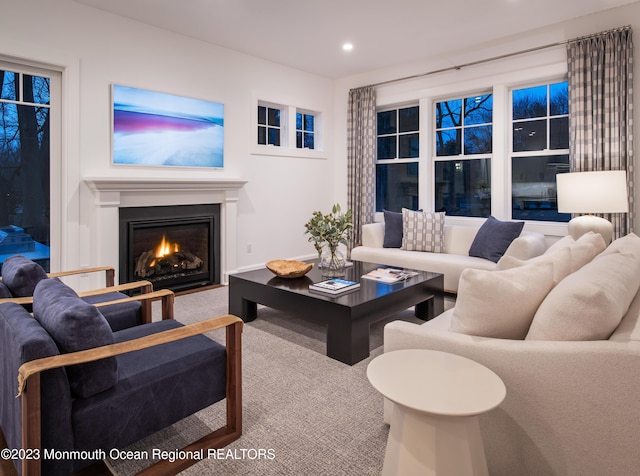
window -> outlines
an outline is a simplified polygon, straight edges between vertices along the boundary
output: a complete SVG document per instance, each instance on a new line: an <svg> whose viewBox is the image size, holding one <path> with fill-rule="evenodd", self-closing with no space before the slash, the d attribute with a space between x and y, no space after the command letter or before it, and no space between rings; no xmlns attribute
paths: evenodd
<svg viewBox="0 0 640 476"><path fill-rule="evenodd" d="M306 148L307 149L315 149L315 115L308 113L296 112L296 147L300 149Z"/></svg>
<svg viewBox="0 0 640 476"><path fill-rule="evenodd" d="M444 211L451 216L488 217L491 213L491 161L493 134L493 94L483 94L448 100L435 103L435 184L435 211Z"/></svg>
<svg viewBox="0 0 640 476"><path fill-rule="evenodd" d="M325 158L323 146L322 113L312 109L298 107L275 101L264 101L254 94L252 100L254 114L252 122L253 126L251 149L252 154L304 158Z"/></svg>
<svg viewBox="0 0 640 476"><path fill-rule="evenodd" d="M418 172L419 150L419 106L412 106L403 108L381 111L377 112L377 153L376 176L376 211L386 210L399 211L403 208L418 209Z"/></svg>
<svg viewBox="0 0 640 476"><path fill-rule="evenodd" d="M265 145L281 146L281 117L282 113L280 108L263 105L258 105L258 144Z"/></svg>
<svg viewBox="0 0 640 476"><path fill-rule="evenodd" d="M0 69L0 191L0 227L4 228L13 225L12 232L19 233L21 228L33 241L28 241L21 236L17 237L4 236L5 240L0 245L0 254L22 254L39 262L45 269L49 270L50 246L50 149L49 135L50 113L50 78L6 69Z"/></svg>
<svg viewBox="0 0 640 476"><path fill-rule="evenodd" d="M512 218L517 219L564 222L569 221L571 214L561 214L557 212L556 174L569 171L569 149L568 86L565 81L512 90L511 98L512 106L511 188Z"/></svg>

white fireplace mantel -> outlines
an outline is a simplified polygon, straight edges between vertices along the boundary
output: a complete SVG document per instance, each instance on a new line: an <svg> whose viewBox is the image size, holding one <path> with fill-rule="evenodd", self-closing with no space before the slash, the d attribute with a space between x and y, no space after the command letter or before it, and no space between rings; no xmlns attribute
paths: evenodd
<svg viewBox="0 0 640 476"><path fill-rule="evenodd" d="M119 260L119 229L119 208L173 205L206 204L216 203L221 205L221 277L223 284L227 282L229 274L237 270L237 211L238 191L248 182L242 179L222 177L213 179L189 178L150 178L128 177L84 177L84 182L93 194L97 213L96 220L95 247L99 262L117 264Z"/></svg>

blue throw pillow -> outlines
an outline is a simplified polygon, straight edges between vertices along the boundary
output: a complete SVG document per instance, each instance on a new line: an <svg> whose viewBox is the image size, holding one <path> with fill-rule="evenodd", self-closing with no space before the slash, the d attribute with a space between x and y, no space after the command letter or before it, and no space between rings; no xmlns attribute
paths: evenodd
<svg viewBox="0 0 640 476"><path fill-rule="evenodd" d="M403 232L403 222L402 213L383 210L384 216L385 228L383 246L385 248L399 248L402 246Z"/></svg>
<svg viewBox="0 0 640 476"><path fill-rule="evenodd" d="M469 250L469 256L484 258L497 263L504 254L513 240L519 236L524 226L524 222L504 222L490 216L479 229Z"/></svg>
<svg viewBox="0 0 640 476"><path fill-rule="evenodd" d="M115 343L113 333L107 321L96 307L80 299L73 290L57 279L46 279L38 283L35 290L33 308L35 318L51 336L62 353L70 353ZM115 356L97 361L66 367L70 388L75 395L81 398L86 398L106 390L114 386L118 379L117 362Z"/></svg>
<svg viewBox="0 0 640 476"><path fill-rule="evenodd" d="M6 259L2 266L2 281L7 288L11 291L13 297L28 297L32 296L36 285L41 280L47 278L47 273L39 264L21 255L15 255Z"/></svg>

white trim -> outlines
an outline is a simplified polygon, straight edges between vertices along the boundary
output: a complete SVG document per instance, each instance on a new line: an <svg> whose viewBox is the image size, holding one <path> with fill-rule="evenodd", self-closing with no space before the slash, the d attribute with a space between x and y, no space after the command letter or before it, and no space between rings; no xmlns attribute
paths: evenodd
<svg viewBox="0 0 640 476"><path fill-rule="evenodd" d="M80 200L79 196L80 164L79 156L80 128L80 58L42 45L34 46L8 38L0 38L0 57L6 61L61 73L60 101L59 108L60 120L59 141L57 145L52 133L52 156L54 147L59 147L59 161L51 163L51 196L50 219L51 258L50 265L52 271L81 268L82 252L80 233ZM5 55L4 51L12 51Z"/></svg>
<svg viewBox="0 0 640 476"><path fill-rule="evenodd" d="M286 102L268 99L268 95L263 96L254 91L251 95L250 148L250 155L257 155L309 159L328 159L324 144L323 113L313 108L287 105ZM257 110L259 105L281 109L281 146L258 144L258 123ZM305 112L315 115L315 149L301 148L296 148L296 112Z"/></svg>
<svg viewBox="0 0 640 476"><path fill-rule="evenodd" d="M237 228L239 191L248 181L236 178L200 179L172 178L99 177L85 177L84 181L93 194L98 218L96 228L96 253L101 262L119 263L119 207L180 205L217 203L221 204L221 280L223 284L228 284L228 275L237 272L238 262Z"/></svg>

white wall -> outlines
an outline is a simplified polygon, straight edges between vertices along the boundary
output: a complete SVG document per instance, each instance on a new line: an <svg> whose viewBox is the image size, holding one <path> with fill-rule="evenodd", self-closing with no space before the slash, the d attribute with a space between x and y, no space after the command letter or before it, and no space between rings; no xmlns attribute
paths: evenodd
<svg viewBox="0 0 640 476"><path fill-rule="evenodd" d="M94 236L96 211L93 196L81 179L88 176L185 177L211 178L232 177L249 181L240 192L238 207L238 269L249 268L275 258L313 256L315 251L304 235L304 224L314 209L329 209L334 196L332 155L333 111L333 83L329 80L128 20L66 0L3 0L0 17L0 56L31 60L39 64L46 63L63 71L63 126L62 181L53 185L63 196L62 251L53 250L52 269L105 264L95 262L95 248L99 238ZM225 169L151 168L116 167L110 164L110 87L113 83L225 103ZM325 150L327 159L311 159L250 155L252 94L265 95L265 99L279 98L287 104L322 112L325 125ZM250 242L253 252L246 252Z"/></svg>
<svg viewBox="0 0 640 476"><path fill-rule="evenodd" d="M343 201L346 196L346 171L347 139L346 132L348 95L349 89L443 69L555 43L630 24L636 35L636 45L640 28L640 2L629 5L506 39L424 62L413 63L346 78L336 81L334 101L335 119L335 145L336 190L343 194L337 198ZM566 75L566 46L562 45L518 56L460 69L426 76L416 79L381 85L376 88L377 104L381 105L420 101L421 109L421 120L428 117L424 110L431 110L434 99L445 98L450 95L480 92L483 88L500 85L496 92L507 95L509 85L522 84ZM428 154L431 138L421 134L421 139L420 190L420 206L430 210L432 200ZM496 128L494 132L494 164L506 164L507 141L506 130L501 131ZM508 201L504 193L494 186L492 205L497 218L506 218L508 213ZM539 230L548 235L566 234L566 225L545 225L528 222L526 228ZM492 171L492 183L504 183L506 189L509 177L504 168L493 166ZM640 72L636 66L634 82L635 92L640 90ZM447 218L449 222L474 222L478 219ZM640 64L640 48L636 47L634 61L636 65ZM640 209L636 209L636 233L640 226ZM636 139L634 146L634 154L637 160L640 147ZM636 166L636 184L640 178L640 168ZM507 111L494 111L494 124L497 114L507 114ZM640 104L640 95L636 94L634 98L635 104ZM636 187L636 199L640 192ZM428 45L424 48L428 54Z"/></svg>

